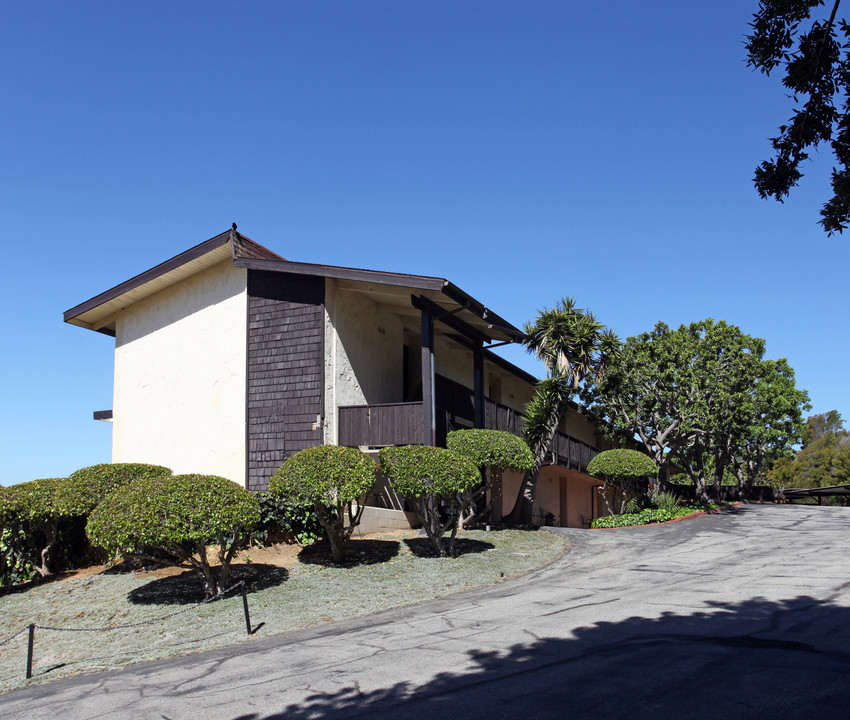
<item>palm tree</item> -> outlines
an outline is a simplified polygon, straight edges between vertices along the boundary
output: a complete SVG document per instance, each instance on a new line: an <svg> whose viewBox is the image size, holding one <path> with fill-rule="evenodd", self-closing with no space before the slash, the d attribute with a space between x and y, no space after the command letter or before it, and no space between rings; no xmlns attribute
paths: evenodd
<svg viewBox="0 0 850 720"><path fill-rule="evenodd" d="M530 524L539 472L559 424L575 394L587 382L595 382L601 379L621 346L621 342L615 333L597 320L590 311L576 308L574 298L564 298L553 308L544 308L533 323L526 323L524 330L527 336L524 344L529 352L533 352L545 364L547 376L537 384L533 397L526 406L523 437L533 452L535 465L525 476L509 519L513 524Z"/></svg>

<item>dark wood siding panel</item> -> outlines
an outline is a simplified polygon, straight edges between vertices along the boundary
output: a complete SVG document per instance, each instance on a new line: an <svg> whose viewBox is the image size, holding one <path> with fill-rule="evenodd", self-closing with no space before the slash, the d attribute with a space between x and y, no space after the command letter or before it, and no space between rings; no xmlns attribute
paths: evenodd
<svg viewBox="0 0 850 720"><path fill-rule="evenodd" d="M266 490L269 478L286 459L299 450L322 444L324 432L312 429L318 415L323 415L324 381L323 349L324 339L323 305L324 301L324 279L283 273L248 270L248 390L247 394L248 450L248 489Z"/></svg>

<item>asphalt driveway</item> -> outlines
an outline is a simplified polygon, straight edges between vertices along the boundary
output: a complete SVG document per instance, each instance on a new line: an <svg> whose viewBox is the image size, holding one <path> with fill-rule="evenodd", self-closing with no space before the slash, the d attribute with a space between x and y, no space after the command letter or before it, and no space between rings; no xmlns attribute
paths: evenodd
<svg viewBox="0 0 850 720"><path fill-rule="evenodd" d="M663 526L604 531L562 530L573 546L563 559L531 575L490 588L382 614L255 641L232 648L37 686L0 696L0 718L22 718L144 718L246 720L367 717L371 719L460 718L842 718L850 718L850 509L807 506L755 506Z"/></svg>

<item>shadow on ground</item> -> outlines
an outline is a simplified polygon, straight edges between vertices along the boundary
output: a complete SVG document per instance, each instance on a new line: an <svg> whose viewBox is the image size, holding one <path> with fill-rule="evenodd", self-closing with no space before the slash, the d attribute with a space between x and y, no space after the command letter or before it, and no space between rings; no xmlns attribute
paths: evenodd
<svg viewBox="0 0 850 720"><path fill-rule="evenodd" d="M203 588L198 576L193 570L187 570L178 575L157 578L128 592L128 601L134 604L165 605L195 604L205 599ZM289 574L285 568L259 563L231 565L231 572L227 583L228 587L245 580L247 592L253 592L282 584L287 581Z"/></svg>
<svg viewBox="0 0 850 720"><path fill-rule="evenodd" d="M467 554L481 553L496 547L491 543L479 540L464 538L456 538L454 545L454 555L455 557ZM435 553L433 543L426 537L417 537L403 540L414 556L421 557L434 557ZM442 538L442 544L444 548L448 549L448 539Z"/></svg>
<svg viewBox="0 0 850 720"><path fill-rule="evenodd" d="M598 718L640 720L644 718L732 719L794 718L847 719L850 696L850 629L850 610L803 596L775 603L757 599L737 604L717 604L709 611L690 614L665 613L660 619L632 618L616 623L602 622L578 629L573 638L542 638L513 645L505 651L469 650L466 671L433 671L423 665L422 682L393 682L389 674L381 687L365 690L355 681L343 687L317 688L311 696L289 704L282 695L279 712L263 715L248 713L236 716L232 720L315 720L324 718L363 717L374 719L461 717L467 720L518 717L541 719Z"/></svg>
<svg viewBox="0 0 850 720"><path fill-rule="evenodd" d="M298 556L300 563L322 565L337 567L351 567L382 563L387 561L398 555L400 548L400 542L393 540L362 540L352 539L346 545L344 562L334 563L329 543L325 539L305 547L299 552Z"/></svg>

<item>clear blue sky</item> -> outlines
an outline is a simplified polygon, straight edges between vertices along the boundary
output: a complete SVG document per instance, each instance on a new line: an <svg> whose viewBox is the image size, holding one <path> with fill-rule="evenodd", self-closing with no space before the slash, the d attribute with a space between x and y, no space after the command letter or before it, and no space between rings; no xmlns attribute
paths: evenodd
<svg viewBox="0 0 850 720"><path fill-rule="evenodd" d="M767 340L768 357L787 357L818 413L837 408L849 421L847 308L850 235L827 238L815 223L826 195L831 158L824 150L786 205L759 200L751 184L753 169L768 153L768 138L791 112L778 78L767 79L746 68L742 43L756 0L702 2L613 0L603 4L562 2L89 2L4 3L1 9L0 216L4 237L0 268L2 413L0 417L0 485L66 473L110 458L111 427L91 420L91 412L112 407L112 339L62 323L62 311L230 227L235 220L243 233L290 259L446 277L518 325L563 296L573 296L624 337L649 329L660 319L672 326L713 316ZM503 354L537 375L540 367L517 348Z"/></svg>

